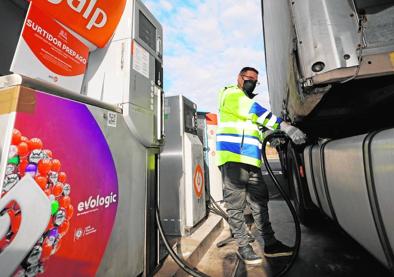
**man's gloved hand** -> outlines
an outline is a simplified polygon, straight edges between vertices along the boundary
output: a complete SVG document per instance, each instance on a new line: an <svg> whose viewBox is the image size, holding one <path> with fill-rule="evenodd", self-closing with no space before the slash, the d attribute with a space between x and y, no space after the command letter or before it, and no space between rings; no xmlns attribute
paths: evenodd
<svg viewBox="0 0 394 277"><path fill-rule="evenodd" d="M270 146L274 148L279 147L282 143L281 139L279 138L273 138L270 142Z"/></svg>
<svg viewBox="0 0 394 277"><path fill-rule="evenodd" d="M280 126L280 129L284 131L290 138L295 144L302 144L306 142L306 136L302 131L295 127L285 122L282 122Z"/></svg>
<svg viewBox="0 0 394 277"><path fill-rule="evenodd" d="M270 146L275 148L281 144L281 140L278 138L274 138L269 141L270 145ZM264 138L265 138L274 133L274 131L272 130L267 129L267 130L263 132L263 134Z"/></svg>

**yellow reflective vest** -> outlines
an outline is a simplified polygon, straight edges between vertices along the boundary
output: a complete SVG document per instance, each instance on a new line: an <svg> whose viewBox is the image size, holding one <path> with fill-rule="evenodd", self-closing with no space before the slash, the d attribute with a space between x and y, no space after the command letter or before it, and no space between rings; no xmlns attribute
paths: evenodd
<svg viewBox="0 0 394 277"><path fill-rule="evenodd" d="M282 119L279 118L253 100L246 96L244 92L236 85L232 85L224 88L219 93L219 121L217 133L217 140L216 145L217 149L217 165L219 166L229 162L236 162L253 165L257 167L261 167L261 142L263 138L262 132L258 129L261 125L269 129L274 130L278 129Z"/></svg>

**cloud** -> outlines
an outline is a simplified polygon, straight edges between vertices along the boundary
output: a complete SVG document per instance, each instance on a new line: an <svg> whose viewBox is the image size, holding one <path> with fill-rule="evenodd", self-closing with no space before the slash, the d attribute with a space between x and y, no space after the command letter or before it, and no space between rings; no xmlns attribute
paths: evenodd
<svg viewBox="0 0 394 277"><path fill-rule="evenodd" d="M160 3L160 8L161 6L164 10L168 11L171 11L173 9L173 5L168 1L164 0L161 0Z"/></svg>
<svg viewBox="0 0 394 277"><path fill-rule="evenodd" d="M182 94L196 103L199 110L217 112L217 95L220 88L236 82L237 75L240 69L245 66L254 66L260 71L260 80L262 85L256 89L260 94L256 99L264 106L269 108L268 97L265 74L263 39L260 0L245 0L241 1L235 0L206 1L191 0L185 1L175 0L170 2L165 0L156 1L148 0L145 3L162 24L164 31L164 70L166 95L173 95Z"/></svg>

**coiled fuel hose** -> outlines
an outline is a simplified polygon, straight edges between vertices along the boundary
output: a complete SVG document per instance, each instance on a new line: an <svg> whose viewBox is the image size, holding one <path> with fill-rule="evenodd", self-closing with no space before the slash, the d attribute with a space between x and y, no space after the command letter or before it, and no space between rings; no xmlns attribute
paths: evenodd
<svg viewBox="0 0 394 277"><path fill-rule="evenodd" d="M288 140L289 138L283 133L279 132L277 133L273 133L267 136L264 140L262 146L263 151L262 152L263 161L266 168L276 187L284 199L292 215L294 221L295 229L295 244L293 252L291 257L289 261L283 269L279 272L274 275L276 277L284 276L293 265L298 255L301 239L301 232L300 223L297 216L295 209L288 195L283 189L276 178L268 162L265 150L268 142L269 141L275 138ZM159 210L157 207L156 212L156 221L160 235L164 243L164 244L170 255L180 268L192 276L197 277L210 277L197 269L193 268L189 265L181 258L177 254L172 248L169 242L164 233L160 218Z"/></svg>

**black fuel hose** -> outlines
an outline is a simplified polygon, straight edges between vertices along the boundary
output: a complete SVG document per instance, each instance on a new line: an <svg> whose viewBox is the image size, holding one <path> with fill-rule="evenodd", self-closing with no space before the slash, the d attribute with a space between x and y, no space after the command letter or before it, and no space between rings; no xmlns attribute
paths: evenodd
<svg viewBox="0 0 394 277"><path fill-rule="evenodd" d="M283 189L279 183L272 170L269 164L265 150L268 142L274 138L280 138L288 140L288 136L283 133L279 132L277 133L273 133L267 136L264 140L262 146L263 151L262 152L263 161L266 168L276 187L284 199L292 215L294 221L295 229L295 244L292 255L289 262L287 264L281 271L274 275L276 277L284 276L293 265L298 255L301 241L301 229L299 220L295 209L288 195Z"/></svg>
<svg viewBox="0 0 394 277"><path fill-rule="evenodd" d="M207 194L209 197L209 202L208 207L209 211L215 214L221 216L227 223L228 221L228 217L225 211L218 205L216 200L207 192Z"/></svg>
<svg viewBox="0 0 394 277"><path fill-rule="evenodd" d="M203 273L194 268L193 268L178 256L172 248L169 242L164 233L160 218L160 214L158 208L156 210L156 221L159 232L164 243L166 248L168 251L170 255L180 268L190 275L196 277L210 277L210 276Z"/></svg>

